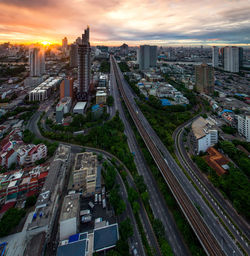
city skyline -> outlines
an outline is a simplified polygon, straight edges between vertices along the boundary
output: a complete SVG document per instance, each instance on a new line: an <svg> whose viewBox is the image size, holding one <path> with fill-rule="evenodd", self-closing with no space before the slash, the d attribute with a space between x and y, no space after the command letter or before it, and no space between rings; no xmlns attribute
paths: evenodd
<svg viewBox="0 0 250 256"><path fill-rule="evenodd" d="M109 45L118 45L125 42L132 46L141 44L170 45L249 45L250 24L249 11L250 13L249 2L245 0L234 1L224 0L219 2L214 0L208 1L203 1L201 5L197 0L183 1L165 1L159 0L153 1L147 0L141 1L137 0L133 1L126 0L120 1L115 0L103 2L96 0L75 0L70 2L66 1L50 0L35 1L27 0L20 1L16 0L0 0L0 13L1 17L0 28L0 42L23 43L47 42L54 43L61 43L62 38L66 36L71 44L80 35L86 25L90 25L92 33L90 40L92 45L102 44Z"/></svg>

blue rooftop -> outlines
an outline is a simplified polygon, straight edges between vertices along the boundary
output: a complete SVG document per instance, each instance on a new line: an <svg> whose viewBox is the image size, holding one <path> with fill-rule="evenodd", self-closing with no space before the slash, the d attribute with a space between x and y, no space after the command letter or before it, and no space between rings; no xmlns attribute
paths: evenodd
<svg viewBox="0 0 250 256"><path fill-rule="evenodd" d="M76 234L71 236L70 235L68 242L70 243L75 242L79 240L79 233Z"/></svg>
<svg viewBox="0 0 250 256"><path fill-rule="evenodd" d="M97 104L93 106L92 106L91 110L92 108L92 112L93 111L97 110L100 106Z"/></svg>
<svg viewBox="0 0 250 256"><path fill-rule="evenodd" d="M70 243L66 245L59 246L57 250L57 256L70 256L68 255L77 256L85 256L86 254L86 248L87 244L86 240L78 240L80 241Z"/></svg>
<svg viewBox="0 0 250 256"><path fill-rule="evenodd" d="M118 224L114 224L105 227L99 228L94 230L94 251L96 252L104 250L110 248L114 247L119 238L118 229Z"/></svg>
<svg viewBox="0 0 250 256"><path fill-rule="evenodd" d="M231 110L225 109L219 114L221 115L226 112L233 113L233 111Z"/></svg>
<svg viewBox="0 0 250 256"><path fill-rule="evenodd" d="M167 99L161 99L161 102L162 106L168 106L172 105L170 101Z"/></svg>

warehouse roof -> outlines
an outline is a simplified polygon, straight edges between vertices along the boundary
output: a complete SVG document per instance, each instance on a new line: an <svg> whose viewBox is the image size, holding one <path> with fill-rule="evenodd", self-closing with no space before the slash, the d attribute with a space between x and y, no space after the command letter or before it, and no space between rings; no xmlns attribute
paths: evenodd
<svg viewBox="0 0 250 256"><path fill-rule="evenodd" d="M79 241L71 243L64 245L58 247L57 252L57 256L67 256L71 255L76 256L85 256L86 254L87 244L86 240L79 240Z"/></svg>
<svg viewBox="0 0 250 256"><path fill-rule="evenodd" d="M96 251L96 252L108 249L114 247L119 238L118 229L118 223L100 228L94 230L94 251Z"/></svg>

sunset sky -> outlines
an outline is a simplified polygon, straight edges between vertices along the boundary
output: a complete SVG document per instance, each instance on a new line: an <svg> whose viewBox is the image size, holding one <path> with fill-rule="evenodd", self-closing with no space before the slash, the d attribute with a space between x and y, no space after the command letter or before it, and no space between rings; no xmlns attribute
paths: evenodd
<svg viewBox="0 0 250 256"><path fill-rule="evenodd" d="M90 36L91 44L101 44L118 45L123 42L133 45L144 43L163 45L168 44L172 45L179 44L184 45L207 44L211 45L230 44L249 44L250 40L250 0L107 0L0 0L0 42L6 41L26 43L46 41L61 43L61 39L67 35L69 42L73 42L76 38L82 34L84 28L88 25L90 26Z"/></svg>

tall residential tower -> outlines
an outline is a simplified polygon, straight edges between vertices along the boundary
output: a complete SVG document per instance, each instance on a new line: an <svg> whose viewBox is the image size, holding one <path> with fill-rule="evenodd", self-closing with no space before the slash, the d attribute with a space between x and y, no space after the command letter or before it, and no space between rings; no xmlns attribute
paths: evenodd
<svg viewBox="0 0 250 256"><path fill-rule="evenodd" d="M209 95L213 94L214 90L214 71L213 67L209 66L206 64L201 64L203 65L199 65L195 66L195 74L196 90L201 93L205 93L205 94Z"/></svg>
<svg viewBox="0 0 250 256"><path fill-rule="evenodd" d="M143 45L141 45L139 49L138 55L139 65L139 69L141 70L145 70L151 68L149 67L154 67L156 66L157 56L157 46Z"/></svg>
<svg viewBox="0 0 250 256"><path fill-rule="evenodd" d="M219 59L219 48L217 46L213 46L212 49L212 66L214 67L218 67Z"/></svg>
<svg viewBox="0 0 250 256"><path fill-rule="evenodd" d="M234 46L227 46L223 48L223 62L224 70L230 72L239 72L239 59L240 55L239 48Z"/></svg>
<svg viewBox="0 0 250 256"><path fill-rule="evenodd" d="M45 75L45 58L43 49L37 48L30 48L29 51L29 57L30 75L32 77L38 77L43 75L44 73Z"/></svg>

